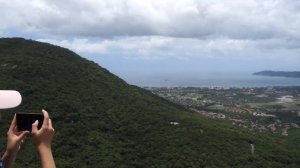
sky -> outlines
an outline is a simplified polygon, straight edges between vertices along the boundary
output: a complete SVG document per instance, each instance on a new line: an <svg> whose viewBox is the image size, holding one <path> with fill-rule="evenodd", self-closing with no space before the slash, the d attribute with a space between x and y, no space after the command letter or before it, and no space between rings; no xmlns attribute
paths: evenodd
<svg viewBox="0 0 300 168"><path fill-rule="evenodd" d="M155 78L169 76L179 77L203 74L244 74L264 70L280 70L291 71L300 70L300 1L290 0L174 0L48 0L0 0L0 37L21 37L54 44L71 49L83 57L96 62L101 66L124 79L128 82L133 84L141 78Z"/></svg>

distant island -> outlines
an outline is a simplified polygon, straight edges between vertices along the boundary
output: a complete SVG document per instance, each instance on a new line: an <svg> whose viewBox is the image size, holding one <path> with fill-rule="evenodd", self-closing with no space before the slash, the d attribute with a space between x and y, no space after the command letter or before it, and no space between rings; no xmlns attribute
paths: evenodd
<svg viewBox="0 0 300 168"><path fill-rule="evenodd" d="M262 71L253 73L253 75L267 76L274 77L281 77L296 78L300 78L300 71L272 71L266 70L268 71Z"/></svg>

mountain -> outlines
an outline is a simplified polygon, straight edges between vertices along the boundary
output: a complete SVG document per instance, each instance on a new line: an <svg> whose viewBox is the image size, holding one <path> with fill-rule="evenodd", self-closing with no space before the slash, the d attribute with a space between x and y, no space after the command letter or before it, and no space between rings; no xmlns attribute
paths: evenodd
<svg viewBox="0 0 300 168"><path fill-rule="evenodd" d="M49 44L20 38L1 38L0 43L0 89L18 89L23 96L22 105L15 109L7 110L1 110L0 131L1 152L5 150L6 139L5 133L15 112L38 112L43 108L47 110L52 118L56 133L53 144L53 150L57 167L68 168L78 167L82 168L137 167L267 167L297 167L300 163L300 134L295 131L295 136L281 137L252 132L233 126L229 123L219 120L208 119L156 96L150 92L135 86L130 85L97 64L79 56L70 50ZM16 162L16 167L28 167L32 168L39 167L39 161L37 153L29 137L24 143ZM254 144L255 150L254 156L251 154L251 144Z"/></svg>
<svg viewBox="0 0 300 168"><path fill-rule="evenodd" d="M300 71L261 71L259 72L253 73L253 75L269 76L272 77L281 77L296 78L300 78Z"/></svg>

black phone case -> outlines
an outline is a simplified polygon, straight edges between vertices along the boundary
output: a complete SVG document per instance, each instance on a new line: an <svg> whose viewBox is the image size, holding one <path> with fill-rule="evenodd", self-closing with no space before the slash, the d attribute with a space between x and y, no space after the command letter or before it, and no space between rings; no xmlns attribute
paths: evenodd
<svg viewBox="0 0 300 168"><path fill-rule="evenodd" d="M39 121L38 125L38 129L40 129L43 123L44 118L43 115L44 114L34 113L17 113L16 115L17 127L18 131L32 131L32 124L37 120Z"/></svg>

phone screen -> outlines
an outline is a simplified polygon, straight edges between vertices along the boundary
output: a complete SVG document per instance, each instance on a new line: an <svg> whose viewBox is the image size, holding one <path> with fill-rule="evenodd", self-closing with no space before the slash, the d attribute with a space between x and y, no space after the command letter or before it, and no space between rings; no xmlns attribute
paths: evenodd
<svg viewBox="0 0 300 168"><path fill-rule="evenodd" d="M38 125L38 129L40 129L43 123L44 118L43 114L37 113L17 113L16 115L17 127L18 131L32 131L32 124L37 120L39 121Z"/></svg>

